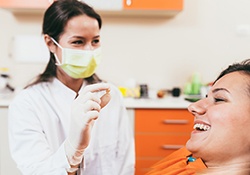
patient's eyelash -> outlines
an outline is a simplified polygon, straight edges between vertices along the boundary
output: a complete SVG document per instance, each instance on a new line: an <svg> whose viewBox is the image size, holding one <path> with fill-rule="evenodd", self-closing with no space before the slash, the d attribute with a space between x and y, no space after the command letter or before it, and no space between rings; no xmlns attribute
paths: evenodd
<svg viewBox="0 0 250 175"><path fill-rule="evenodd" d="M216 102L221 102L226 100L222 98L221 98L214 98L215 103Z"/></svg>

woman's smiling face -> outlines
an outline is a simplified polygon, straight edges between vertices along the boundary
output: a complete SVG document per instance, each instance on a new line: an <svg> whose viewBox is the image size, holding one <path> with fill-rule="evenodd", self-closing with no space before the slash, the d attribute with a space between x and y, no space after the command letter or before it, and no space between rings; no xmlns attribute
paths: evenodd
<svg viewBox="0 0 250 175"><path fill-rule="evenodd" d="M194 129L189 140L186 145L187 149L192 152L194 156L202 158L206 164L228 163L232 160L236 161L236 157L249 155L250 151L250 92L249 88L250 84L250 76L242 73L243 72L233 72L228 74L227 74L221 78L213 85L208 94L207 97L190 105L188 109L194 116Z"/></svg>

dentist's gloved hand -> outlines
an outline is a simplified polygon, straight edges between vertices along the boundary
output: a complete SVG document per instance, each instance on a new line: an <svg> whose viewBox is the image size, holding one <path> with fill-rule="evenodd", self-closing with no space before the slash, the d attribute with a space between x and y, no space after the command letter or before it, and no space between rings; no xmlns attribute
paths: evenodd
<svg viewBox="0 0 250 175"><path fill-rule="evenodd" d="M71 114L71 121L69 135L65 142L65 149L68 160L71 165L78 165L82 160L84 151L89 144L91 136L91 130L93 126L95 120L98 118L100 110L109 102L111 97L109 93L110 86L106 83L99 83L97 84L89 85L84 88L74 102L73 102ZM104 95L100 97L98 94L100 91L104 91Z"/></svg>

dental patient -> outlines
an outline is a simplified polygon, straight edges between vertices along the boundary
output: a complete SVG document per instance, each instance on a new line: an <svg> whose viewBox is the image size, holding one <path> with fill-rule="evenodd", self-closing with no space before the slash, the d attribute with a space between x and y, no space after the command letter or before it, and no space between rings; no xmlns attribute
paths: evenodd
<svg viewBox="0 0 250 175"><path fill-rule="evenodd" d="M146 175L190 175L194 174L219 175L225 174L236 175L250 175L250 135L249 131L250 127L250 58L239 63L234 63L220 73L220 74L209 91L206 97L190 105L187 109L194 115L194 129L191 134L190 138L187 142L185 147L178 150L153 166L151 171Z"/></svg>

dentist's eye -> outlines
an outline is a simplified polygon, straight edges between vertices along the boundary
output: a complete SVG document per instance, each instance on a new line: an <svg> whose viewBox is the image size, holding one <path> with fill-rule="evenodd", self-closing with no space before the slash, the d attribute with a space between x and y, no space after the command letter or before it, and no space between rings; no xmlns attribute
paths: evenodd
<svg viewBox="0 0 250 175"><path fill-rule="evenodd" d="M79 40L73 42L74 45L78 45L83 44L83 41Z"/></svg>
<svg viewBox="0 0 250 175"><path fill-rule="evenodd" d="M92 41L92 44L96 45L97 44L101 41L98 39L96 39Z"/></svg>

